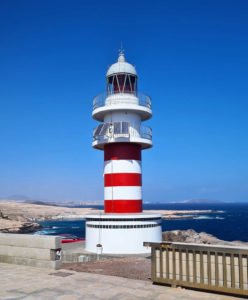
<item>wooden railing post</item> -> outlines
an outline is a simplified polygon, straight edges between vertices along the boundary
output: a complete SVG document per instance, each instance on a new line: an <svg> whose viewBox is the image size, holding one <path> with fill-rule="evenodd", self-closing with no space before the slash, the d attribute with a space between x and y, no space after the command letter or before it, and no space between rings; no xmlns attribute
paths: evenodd
<svg viewBox="0 0 248 300"><path fill-rule="evenodd" d="M147 242L143 245L151 247L151 277L153 282L169 284L172 286L180 286L203 289L207 290L248 296L248 266L247 262L248 252L248 247L237 247L219 246L195 244L177 243L151 243Z"/></svg>

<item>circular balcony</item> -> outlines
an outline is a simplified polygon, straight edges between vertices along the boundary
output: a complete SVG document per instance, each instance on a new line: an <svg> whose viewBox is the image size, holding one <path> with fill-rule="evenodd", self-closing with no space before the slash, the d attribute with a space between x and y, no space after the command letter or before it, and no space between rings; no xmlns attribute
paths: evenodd
<svg viewBox="0 0 248 300"><path fill-rule="evenodd" d="M92 146L97 149L103 149L105 144L109 143L126 142L137 143L141 145L142 149L147 149L152 147L152 129L146 126L142 126L136 127L127 122L116 122L112 123L104 123L99 125L94 129L93 136L93 141Z"/></svg>
<svg viewBox="0 0 248 300"><path fill-rule="evenodd" d="M105 114L111 111L133 111L140 115L142 121L151 118L152 114L151 103L151 99L149 96L142 93L130 93L124 92L126 93L103 93L97 96L93 100L93 110L92 114L93 118L99 121L103 121Z"/></svg>

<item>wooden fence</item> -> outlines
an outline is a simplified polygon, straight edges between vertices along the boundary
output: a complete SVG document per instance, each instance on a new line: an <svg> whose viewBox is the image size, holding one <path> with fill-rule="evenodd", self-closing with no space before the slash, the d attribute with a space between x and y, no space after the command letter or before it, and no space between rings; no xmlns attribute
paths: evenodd
<svg viewBox="0 0 248 300"><path fill-rule="evenodd" d="M152 260L151 267L151 278L154 283L167 284L174 286L180 286L204 290L214 291L239 295L248 295L248 247L238 247L222 246L195 244L181 243L169 243L165 242L159 243L153 243L145 242L143 246L151 247L151 256Z"/></svg>

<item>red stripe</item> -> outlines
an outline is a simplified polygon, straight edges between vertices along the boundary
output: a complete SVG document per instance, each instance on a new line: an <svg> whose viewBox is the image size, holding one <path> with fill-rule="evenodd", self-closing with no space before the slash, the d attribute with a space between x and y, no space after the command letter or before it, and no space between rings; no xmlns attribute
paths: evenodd
<svg viewBox="0 0 248 300"><path fill-rule="evenodd" d="M133 143L110 143L105 145L104 150L104 161L113 160L127 159L134 160L141 160L141 145Z"/></svg>
<svg viewBox="0 0 248 300"><path fill-rule="evenodd" d="M105 174L104 177L104 185L105 187L118 186L141 186L142 184L142 178L141 174L137 173L113 173L111 174Z"/></svg>
<svg viewBox="0 0 248 300"><path fill-rule="evenodd" d="M105 200L104 203L104 209L105 213L138 213L142 212L142 200Z"/></svg>

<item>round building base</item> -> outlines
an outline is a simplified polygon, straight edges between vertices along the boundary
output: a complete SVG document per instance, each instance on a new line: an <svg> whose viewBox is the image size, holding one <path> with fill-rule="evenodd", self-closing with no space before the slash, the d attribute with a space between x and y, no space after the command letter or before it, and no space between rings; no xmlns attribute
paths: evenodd
<svg viewBox="0 0 248 300"><path fill-rule="evenodd" d="M157 214L148 214L141 213L137 214L102 214L86 215L86 250L98 254L131 254L150 253L150 249L143 246L143 242L160 242L162 238L161 221L161 215Z"/></svg>

